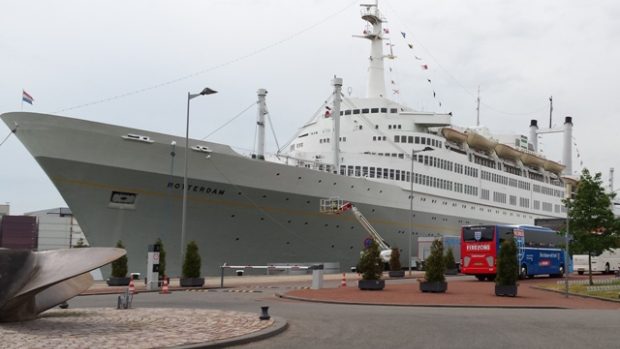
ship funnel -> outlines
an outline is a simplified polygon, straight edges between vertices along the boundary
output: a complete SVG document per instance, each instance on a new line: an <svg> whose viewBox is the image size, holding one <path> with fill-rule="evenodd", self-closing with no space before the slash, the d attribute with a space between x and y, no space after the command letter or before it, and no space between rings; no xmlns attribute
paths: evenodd
<svg viewBox="0 0 620 349"><path fill-rule="evenodd" d="M573 126L572 121L572 117L568 116L565 119L563 134L564 137L563 142L563 164L565 165L564 174L567 175L571 175L573 171L572 170L572 128Z"/></svg>
<svg viewBox="0 0 620 349"><path fill-rule="evenodd" d="M530 125L530 130L529 134L530 142L533 148L532 150L535 152L539 151L538 150L538 137L537 133L538 131L537 120L532 119Z"/></svg>

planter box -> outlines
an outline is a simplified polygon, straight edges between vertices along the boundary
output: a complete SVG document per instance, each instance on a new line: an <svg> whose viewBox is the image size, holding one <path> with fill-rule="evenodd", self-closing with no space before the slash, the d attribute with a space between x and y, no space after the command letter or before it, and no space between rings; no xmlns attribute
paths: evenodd
<svg viewBox="0 0 620 349"><path fill-rule="evenodd" d="M358 288L362 290L383 290L385 286L385 281L383 280L359 280L358 283Z"/></svg>
<svg viewBox="0 0 620 349"><path fill-rule="evenodd" d="M448 275L458 275L458 269L454 268L456 269L446 269L445 273L443 274Z"/></svg>
<svg viewBox="0 0 620 349"><path fill-rule="evenodd" d="M394 278L400 278L404 277L405 273L405 271L403 270L398 270L396 271L389 271L388 276Z"/></svg>
<svg viewBox="0 0 620 349"><path fill-rule="evenodd" d="M204 278L180 278L180 286L183 287L200 287L204 286Z"/></svg>
<svg viewBox="0 0 620 349"><path fill-rule="evenodd" d="M495 295L498 296L508 296L515 297L517 294L517 290L518 286L516 285L495 285Z"/></svg>
<svg viewBox="0 0 620 349"><path fill-rule="evenodd" d="M130 278L128 277L110 277L110 278L106 280L106 282L108 285L109 286L128 286L130 282Z"/></svg>
<svg viewBox="0 0 620 349"><path fill-rule="evenodd" d="M433 282L423 281L419 283L420 287L420 291L425 292L440 293L442 293L446 292L447 288L447 282Z"/></svg>

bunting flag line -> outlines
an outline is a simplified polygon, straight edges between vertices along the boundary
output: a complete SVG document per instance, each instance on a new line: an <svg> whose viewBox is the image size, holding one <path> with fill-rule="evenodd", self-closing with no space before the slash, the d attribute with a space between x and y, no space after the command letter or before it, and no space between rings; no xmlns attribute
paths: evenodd
<svg viewBox="0 0 620 349"><path fill-rule="evenodd" d="M410 49L413 49L413 46L410 42L408 45Z"/></svg>
<svg viewBox="0 0 620 349"><path fill-rule="evenodd" d="M401 35L404 37L402 38L406 38L406 33L405 32L401 32Z"/></svg>
<svg viewBox="0 0 620 349"><path fill-rule="evenodd" d="M393 93L395 94L399 94L399 90L397 89L393 89Z"/></svg>
<svg viewBox="0 0 620 349"><path fill-rule="evenodd" d="M31 105L32 105L34 101L33 97L24 90L22 90L22 101L27 103Z"/></svg>
<svg viewBox="0 0 620 349"><path fill-rule="evenodd" d="M416 60L421 60L423 59L417 56L414 56Z"/></svg>
<svg viewBox="0 0 620 349"><path fill-rule="evenodd" d="M422 66L421 64L421 68L424 70L428 70L428 65L427 64L423 64Z"/></svg>
<svg viewBox="0 0 620 349"><path fill-rule="evenodd" d="M427 78L427 80L430 84L431 83L431 79L429 78Z"/></svg>

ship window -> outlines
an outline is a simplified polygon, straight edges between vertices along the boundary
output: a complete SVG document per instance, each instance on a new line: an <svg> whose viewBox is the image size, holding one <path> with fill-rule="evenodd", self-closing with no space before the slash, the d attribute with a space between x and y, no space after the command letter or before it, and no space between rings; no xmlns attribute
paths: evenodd
<svg viewBox="0 0 620 349"><path fill-rule="evenodd" d="M387 113L387 108L382 108L380 109L381 113Z"/></svg>
<svg viewBox="0 0 620 349"><path fill-rule="evenodd" d="M355 176L359 177L361 174L361 167L359 166L355 166Z"/></svg>
<svg viewBox="0 0 620 349"><path fill-rule="evenodd" d="M376 141L376 136L373 136L373 141Z"/></svg>
<svg viewBox="0 0 620 349"><path fill-rule="evenodd" d="M371 108L371 113L379 113L379 108Z"/></svg>
<svg viewBox="0 0 620 349"><path fill-rule="evenodd" d="M134 209L137 198L137 194L134 193L113 191L111 195L110 200L109 207L123 209Z"/></svg>
<svg viewBox="0 0 620 349"><path fill-rule="evenodd" d="M366 114L369 113L369 109L367 108L363 108L362 111L362 113Z"/></svg>
<svg viewBox="0 0 620 349"><path fill-rule="evenodd" d="M400 136L396 135L395 137L394 135L394 141L395 143L399 143L400 141Z"/></svg>
<svg viewBox="0 0 620 349"><path fill-rule="evenodd" d="M353 114L360 114L360 110L358 109L354 109L353 112Z"/></svg>
<svg viewBox="0 0 620 349"><path fill-rule="evenodd" d="M387 180L388 176L388 170L389 169L385 168L383 170L383 178L386 178Z"/></svg>
<svg viewBox="0 0 620 349"><path fill-rule="evenodd" d="M348 167L348 171L347 175L349 176L353 176L354 174L353 166L349 165Z"/></svg>
<svg viewBox="0 0 620 349"><path fill-rule="evenodd" d="M386 139L386 136L382 136L382 138L385 142Z"/></svg>
<svg viewBox="0 0 620 349"><path fill-rule="evenodd" d="M369 177L371 178L375 178L375 167L370 167L369 170L370 170L369 173Z"/></svg>
<svg viewBox="0 0 620 349"><path fill-rule="evenodd" d="M392 125L388 125L388 129L392 129Z"/></svg>
<svg viewBox="0 0 620 349"><path fill-rule="evenodd" d="M344 115L344 111L340 111L340 116Z"/></svg>
<svg viewBox="0 0 620 349"><path fill-rule="evenodd" d="M398 109L396 108L391 108L390 111L390 113L398 113Z"/></svg>
<svg viewBox="0 0 620 349"><path fill-rule="evenodd" d="M369 167L366 166L362 167L362 175L363 177L367 177L368 175L368 168Z"/></svg>
<svg viewBox="0 0 620 349"><path fill-rule="evenodd" d="M351 115L352 110L351 112L351 110L346 110L344 111L345 115Z"/></svg>
<svg viewBox="0 0 620 349"><path fill-rule="evenodd" d="M376 178L382 178L382 168L377 168L376 171Z"/></svg>
<svg viewBox="0 0 620 349"><path fill-rule="evenodd" d="M399 124L398 127L398 129L401 129L402 127L403 126Z"/></svg>
<svg viewBox="0 0 620 349"><path fill-rule="evenodd" d="M390 169L389 172L389 179L393 180L394 178L395 173L393 172L395 172L394 169Z"/></svg>
<svg viewBox="0 0 620 349"><path fill-rule="evenodd" d="M400 170L395 170L395 180L400 181Z"/></svg>
<svg viewBox="0 0 620 349"><path fill-rule="evenodd" d="M416 135L414 143L417 144L421 143L420 142L420 138L421 137L417 136Z"/></svg>
<svg viewBox="0 0 620 349"><path fill-rule="evenodd" d="M421 138L421 144L424 144L422 145L426 144L426 138L422 137Z"/></svg>
<svg viewBox="0 0 620 349"><path fill-rule="evenodd" d="M413 143L413 136L408 136L408 143Z"/></svg>

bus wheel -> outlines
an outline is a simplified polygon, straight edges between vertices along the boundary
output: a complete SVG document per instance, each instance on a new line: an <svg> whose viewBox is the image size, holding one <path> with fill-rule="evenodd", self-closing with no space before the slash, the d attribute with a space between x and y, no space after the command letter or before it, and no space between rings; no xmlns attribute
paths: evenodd
<svg viewBox="0 0 620 349"><path fill-rule="evenodd" d="M583 275L584 273L584 271L580 271L582 270L578 271L578 275Z"/></svg>
<svg viewBox="0 0 620 349"><path fill-rule="evenodd" d="M479 281L483 281L485 280L485 276L483 275L475 275L475 276Z"/></svg>
<svg viewBox="0 0 620 349"><path fill-rule="evenodd" d="M562 264L559 269L559 273L555 274L550 274L550 277L555 278L559 278L563 276L564 274L564 267Z"/></svg>
<svg viewBox="0 0 620 349"><path fill-rule="evenodd" d="M525 279L527 276L527 267L524 265L522 265L520 271L519 278L521 279Z"/></svg>

